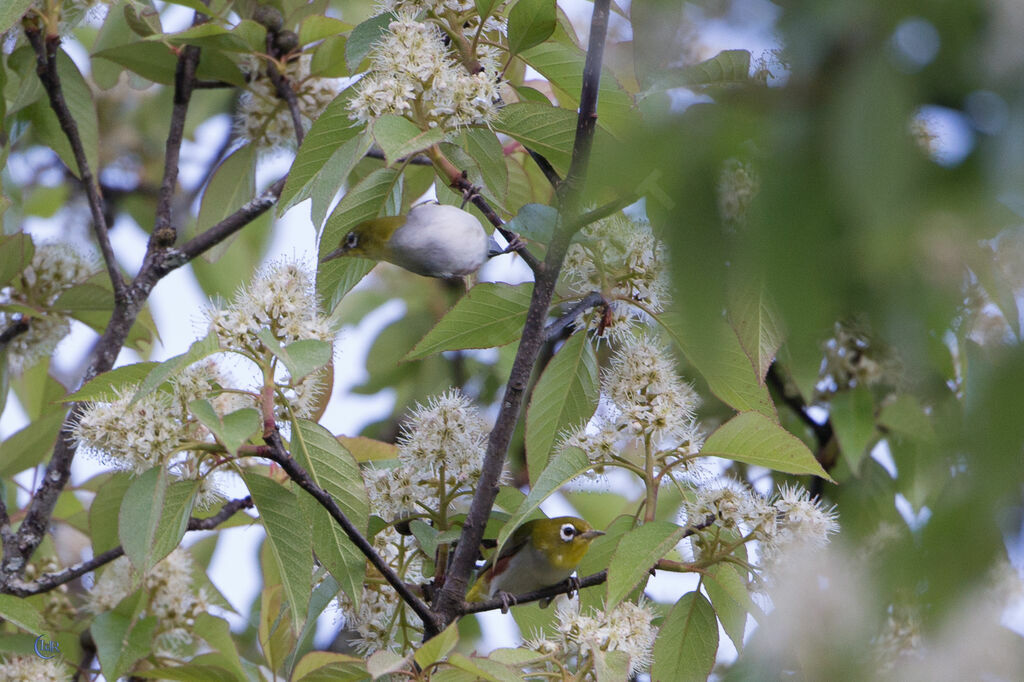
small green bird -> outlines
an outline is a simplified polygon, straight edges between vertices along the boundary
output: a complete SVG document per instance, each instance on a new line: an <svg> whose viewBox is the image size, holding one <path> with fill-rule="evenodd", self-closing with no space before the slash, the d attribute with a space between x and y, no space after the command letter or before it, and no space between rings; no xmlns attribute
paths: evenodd
<svg viewBox="0 0 1024 682"><path fill-rule="evenodd" d="M605 532L593 529L587 521L574 517L564 516L553 518L528 521L516 529L504 546L496 560L492 557L480 571L477 579L467 594L467 602L482 601L495 596L520 594L554 585L568 578L583 558L593 540Z"/></svg>
<svg viewBox="0 0 1024 682"><path fill-rule="evenodd" d="M380 217L359 223L346 234L337 248L321 258L321 263L343 256L350 256L390 262L416 274L447 279L471 274L477 271L492 254L489 238L479 221L473 215L454 206L428 202L413 207L407 216Z"/></svg>

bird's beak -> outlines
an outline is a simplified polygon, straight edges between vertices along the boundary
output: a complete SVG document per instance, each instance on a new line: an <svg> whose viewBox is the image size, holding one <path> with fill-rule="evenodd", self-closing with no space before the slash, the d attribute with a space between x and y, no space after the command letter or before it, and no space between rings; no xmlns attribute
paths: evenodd
<svg viewBox="0 0 1024 682"><path fill-rule="evenodd" d="M335 259L344 255L349 249L344 244L333 251L324 256L320 261L322 263Z"/></svg>
<svg viewBox="0 0 1024 682"><path fill-rule="evenodd" d="M591 530L581 533L579 537L587 540L591 540L597 537L605 535L605 531L595 530Z"/></svg>

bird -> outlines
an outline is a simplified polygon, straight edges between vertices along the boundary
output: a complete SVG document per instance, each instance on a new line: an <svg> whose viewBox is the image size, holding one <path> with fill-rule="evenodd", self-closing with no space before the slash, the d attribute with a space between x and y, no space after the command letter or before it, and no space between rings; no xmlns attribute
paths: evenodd
<svg viewBox="0 0 1024 682"><path fill-rule="evenodd" d="M507 611L509 602L514 603L514 595L555 585L568 578L583 558L595 538L604 535L603 531L593 529L587 521L570 515L546 519L537 519L526 522L517 528L500 551L500 555L487 561L480 571L466 598L470 602L478 602L494 597L501 597L504 605L503 611Z"/></svg>
<svg viewBox="0 0 1024 682"><path fill-rule="evenodd" d="M469 275L477 271L494 252L496 245L488 236L478 219L471 214L457 207L433 202L426 202L414 206L407 216L392 216L375 218L359 223L346 233L338 247L321 258L321 263L345 256L365 258L392 263L419 275L447 279Z"/></svg>

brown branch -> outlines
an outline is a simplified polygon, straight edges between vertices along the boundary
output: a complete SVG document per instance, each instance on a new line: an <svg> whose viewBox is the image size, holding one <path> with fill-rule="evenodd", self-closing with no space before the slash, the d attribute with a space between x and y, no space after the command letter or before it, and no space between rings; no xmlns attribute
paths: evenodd
<svg viewBox="0 0 1024 682"><path fill-rule="evenodd" d="M553 293L572 234L573 222L578 213L579 189L586 172L596 120L597 91L601 72L600 67L607 30L610 0L595 0L583 80L576 137L569 175L559 188L560 218L542 266L535 270L535 283L522 335L495 425L490 434L478 484L457 546L454 551L444 585L434 604L434 612L438 615L442 628L462 614L463 602L482 536L495 499L509 444L520 413L524 393L544 339L544 327ZM425 621L425 639L439 633Z"/></svg>
<svg viewBox="0 0 1024 682"><path fill-rule="evenodd" d="M313 497L331 516L358 549L379 572L421 619L428 630L437 628L437 619L430 609L377 553L371 544L341 510L332 496L312 481L308 473L285 449L275 424L263 437L269 448L266 457L280 466L290 478Z"/></svg>
<svg viewBox="0 0 1024 682"><path fill-rule="evenodd" d="M410 157L402 157L393 162L396 165L434 166L433 161L423 154L416 154ZM364 154L365 158L369 158L381 160L387 160L383 151L375 144Z"/></svg>
<svg viewBox="0 0 1024 682"><path fill-rule="evenodd" d="M78 578L124 555L124 549L120 545L91 558L60 571L43 575L31 582L13 582L1 592L19 597L26 597L47 592ZM226 503L218 513L208 518L190 518L186 530L211 530L242 509L253 508L251 496L240 499L232 500Z"/></svg>
<svg viewBox="0 0 1024 682"><path fill-rule="evenodd" d="M163 176L160 188L153 233L152 232L148 249L165 248L173 245L176 240L176 231L172 222L172 201L177 184L181 145L184 134L185 121L196 79L196 71L200 56L200 47L188 44L182 51L177 60L172 110L169 131L166 141ZM203 23L208 19L199 12L194 12L193 27Z"/></svg>
<svg viewBox="0 0 1024 682"><path fill-rule="evenodd" d="M287 77L282 74L274 61L270 59L267 63L266 72L279 98L285 101L288 107L296 136L297 147L301 147L305 133L301 115L301 111L297 97ZM267 54L280 57L280 51L276 46L278 32L275 30L268 30L266 36Z"/></svg>
<svg viewBox="0 0 1024 682"><path fill-rule="evenodd" d="M8 345L18 336L28 331L29 327L28 319L23 317L7 326L0 334L0 351L5 350Z"/></svg>
<svg viewBox="0 0 1024 682"><path fill-rule="evenodd" d="M96 645L91 634L91 630L87 628L80 633L79 640L81 651L81 655L72 682L86 681L91 679L91 673L90 666L97 653Z"/></svg>
<svg viewBox="0 0 1024 682"><path fill-rule="evenodd" d="M51 107L57 118L60 126L70 144L87 197L96 236L112 285L116 302L124 300L128 293L127 285L121 275L109 238L109 232L98 185L89 166L77 124L68 107L63 91L57 67L57 55L61 40L59 35L43 35L38 28L26 26L25 33L36 54L36 72L47 93Z"/></svg>

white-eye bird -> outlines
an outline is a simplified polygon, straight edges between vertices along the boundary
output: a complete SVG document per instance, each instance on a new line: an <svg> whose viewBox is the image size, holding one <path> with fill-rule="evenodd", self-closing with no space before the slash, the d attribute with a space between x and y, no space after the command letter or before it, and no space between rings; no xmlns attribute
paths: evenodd
<svg viewBox="0 0 1024 682"><path fill-rule="evenodd" d="M482 601L495 596L520 594L558 584L570 576L585 555L592 541L605 533L591 527L587 521L576 517L565 516L528 521L515 530L502 549L497 559L493 557L484 565L466 597L468 602Z"/></svg>
<svg viewBox="0 0 1024 682"><path fill-rule="evenodd" d="M457 207L428 201L413 207L407 216L380 217L359 223L344 236L339 246L322 258L321 263L343 256L350 256L390 262L414 273L431 277L450 278L468 275L477 271L492 254L489 237L475 216Z"/></svg>

